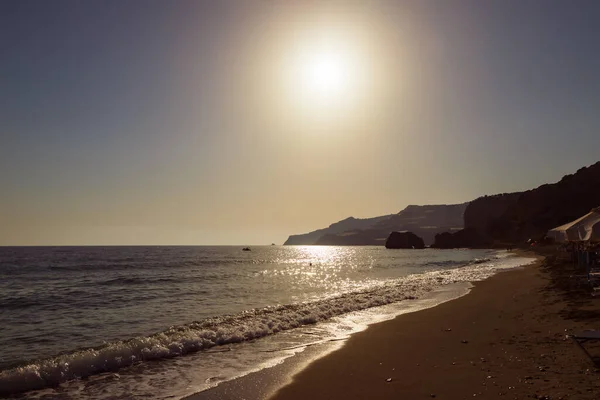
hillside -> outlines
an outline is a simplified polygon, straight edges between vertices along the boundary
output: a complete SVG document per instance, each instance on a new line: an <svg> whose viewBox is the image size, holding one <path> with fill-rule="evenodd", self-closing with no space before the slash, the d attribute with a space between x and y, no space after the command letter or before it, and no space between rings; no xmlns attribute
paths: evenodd
<svg viewBox="0 0 600 400"><path fill-rule="evenodd" d="M329 227L316 230L308 233L295 235L290 235L284 244L285 245L313 245L317 243L318 239L327 234L335 234L347 231L365 229L375 224L392 216L393 214L384 216L361 219L350 217L332 224Z"/></svg>
<svg viewBox="0 0 600 400"><path fill-rule="evenodd" d="M481 197L474 200L467 206L464 215L464 223L465 229L469 229L477 233L483 237L487 238L490 232L494 231L496 227L502 225L501 218L508 209L516 203L523 192L517 192L513 193L507 193Z"/></svg>
<svg viewBox="0 0 600 400"><path fill-rule="evenodd" d="M290 236L285 245L383 245L390 232L407 230L413 232L424 239L427 245L433 244L435 235L443 232L456 233L456 235L440 235L437 247L477 247L503 243L517 243L532 238L541 238L550 229L575 219L589 212L592 208L600 206L600 161L590 166L579 169L576 173L564 176L560 181L552 184L546 184L525 192L507 193L481 197L469 203L450 205L428 205L424 206L410 205L397 214L365 219L348 218L321 229L305 234ZM467 232L458 233L464 227Z"/></svg>
<svg viewBox="0 0 600 400"><path fill-rule="evenodd" d="M350 218L331 225L331 227L311 232L307 234L291 236L284 244L348 245L383 245L390 232L397 231L410 230L424 239L426 244L431 244L436 233L452 230L460 230L463 226L463 216L467 203L452 205L428 205L424 206L410 205L397 214L361 220ZM360 221L361 226L356 225L356 221Z"/></svg>

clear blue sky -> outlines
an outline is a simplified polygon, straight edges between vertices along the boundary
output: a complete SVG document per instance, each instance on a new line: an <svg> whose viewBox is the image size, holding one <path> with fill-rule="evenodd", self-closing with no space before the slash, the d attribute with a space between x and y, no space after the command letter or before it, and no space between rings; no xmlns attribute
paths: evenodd
<svg viewBox="0 0 600 400"><path fill-rule="evenodd" d="M485 194L524 190L552 181L600 159L600 3L596 1L509 0L435 1L320 1L292 2L263 0L217 1L5 1L0 2L0 244L253 244L285 241L287 235L316 229L348 216L365 217L397 212L409 204L461 203ZM298 66L321 75L294 75ZM343 72L347 78L340 84L335 75Z"/></svg>

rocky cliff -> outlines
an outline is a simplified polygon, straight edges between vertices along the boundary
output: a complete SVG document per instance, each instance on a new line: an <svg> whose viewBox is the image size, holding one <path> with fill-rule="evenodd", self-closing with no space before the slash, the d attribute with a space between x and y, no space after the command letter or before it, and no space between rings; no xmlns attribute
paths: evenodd
<svg viewBox="0 0 600 400"><path fill-rule="evenodd" d="M364 221L362 226L352 226L341 224L345 220L326 228L302 235L292 235L284 244L350 245L384 245L389 234L393 231L404 231L408 230L423 238L426 244L432 244L435 234L446 231L455 231L463 228L463 216L467 203L451 205L428 205L424 206L410 205L397 214L361 220L352 219L356 221Z"/></svg>
<svg viewBox="0 0 600 400"><path fill-rule="evenodd" d="M530 238L539 239L550 229L573 220L587 213L593 208L600 205L600 161L590 166L579 169L576 173L564 176L558 183L543 185L537 188L521 193L515 203L510 205L506 210L487 227L486 234L490 237L498 241L522 242Z"/></svg>
<svg viewBox="0 0 600 400"><path fill-rule="evenodd" d="M465 211L464 216L464 225L465 229L470 229L486 238L490 232L495 230L497 226L501 224L501 217L507 210L517 202L523 192L517 192L513 193L507 193L481 197L470 202Z"/></svg>
<svg viewBox="0 0 600 400"><path fill-rule="evenodd" d="M434 246L442 248L455 247L475 247L525 242L529 239L541 239L549 229L571 221L585 214L595 207L600 206L600 161L590 166L582 168L574 174L564 176L559 182L543 185L529 191L481 197L471 202L467 207L464 214L464 230L453 234L437 235Z"/></svg>
<svg viewBox="0 0 600 400"><path fill-rule="evenodd" d="M285 244L360 245L383 245L391 231L411 231L423 238L426 244L432 244L437 234L435 246L440 248L457 247L476 247L523 242L530 238L539 239L550 229L575 219L589 212L592 208L600 206L600 161L590 166L582 168L575 173L564 177L559 182L544 185L526 192L508 193L481 197L469 203L450 205L409 206L397 214L367 219L349 218L322 229L307 234L290 236Z"/></svg>

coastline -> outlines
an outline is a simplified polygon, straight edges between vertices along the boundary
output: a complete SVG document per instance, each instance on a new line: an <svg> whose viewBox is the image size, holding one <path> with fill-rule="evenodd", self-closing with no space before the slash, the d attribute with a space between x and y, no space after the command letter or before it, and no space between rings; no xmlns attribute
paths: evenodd
<svg viewBox="0 0 600 400"><path fill-rule="evenodd" d="M330 295L314 301L294 302L294 292L287 293L288 287L314 289L313 277L302 286L303 279L282 279L287 297L280 297L282 306L260 308L238 314L226 295L214 300L202 297L219 307L226 307L220 316L197 323L176 324L187 317L176 316L177 310L197 315L207 310L181 306L180 296L175 295L179 307L173 309L168 299L173 294L171 280L153 285L157 292L166 289L159 308L147 310L159 314L169 313L166 319L176 323L169 328L152 334L119 341L108 341L101 347L65 352L58 355L24 362L21 367L3 371L0 375L0 391L6 395L21 392L32 398L40 396L105 398L105 392L117 397L127 396L134 386L136 396L155 398L180 398L204 391L228 381L281 364L286 359L301 360L294 355L320 353L342 343L351 335L379 322L392 319L400 314L424 309L465 294L470 290L471 282L485 279L500 270L513 268L531 260L511 256L505 251L459 249L455 250L389 251L381 247L358 248L298 249L289 252L295 266L269 269L265 271L286 271L310 276L326 272L327 278L319 279L319 285L326 287ZM264 271L262 266L250 269L230 268L230 272L243 272L250 282L237 282L241 293L250 288L257 288L256 299L271 292L269 282L275 282L253 273L257 270ZM350 268L345 268L347 257L339 257L331 264L340 270L336 278L329 275L333 268L319 264L304 266L306 258L298 257L298 251L306 257L323 258L327 254L357 255ZM128 277L121 285L121 269L117 268L116 272L99 275L97 287L104 291L104 282L119 282L109 294L137 293L128 289L131 282ZM164 270L178 284L196 280L195 290L202 290L202 274L203 268L194 268L182 281L181 270ZM16 355L34 351L35 340L31 346L8 347L6 353ZM217 251L218 255L234 258L245 264L247 254L234 251ZM49 345L70 346L65 340L45 342L40 347L49 354L56 354ZM339 280L343 286L353 282L358 289L337 293ZM257 249L253 257L263 258L259 254L273 252L271 246ZM102 325L92 331L101 340L105 338ZM87 278L83 268L76 267L72 275ZM126 248L115 252L135 255L139 250ZM143 314L135 329L142 329L148 314ZM63 271L50 269L47 276L63 275ZM70 310L58 307L55 314L60 317ZM134 313L127 318L117 318L125 323L138 317ZM95 251L83 249L74 254L84 256ZM65 323L61 327L69 333L78 333ZM46 270L45 257L39 257L41 270ZM153 277L139 276L143 282L151 282ZM132 275L139 274L144 268L133 268ZM162 315L147 320L159 323ZM248 302L242 301L238 303L247 310ZM131 367L122 368L128 362L135 362ZM185 259L189 248L179 255ZM142 360L162 362L136 362L139 356ZM29 318L25 313L17 322ZM274 251L278 258L283 249ZM289 382L281 380L277 387ZM294 376L296 369L285 376ZM218 281L230 285L229 280Z"/></svg>
<svg viewBox="0 0 600 400"><path fill-rule="evenodd" d="M306 346L299 352L284 359L278 364L265 367L260 367L255 371L221 383L209 389L184 397L187 400L242 399L265 399L270 397L279 389L291 383L294 376L317 360L341 349L350 337L365 331L361 330L357 332L351 332L349 336L316 342ZM385 315L392 312L397 314L393 317L370 323L363 329L385 322L393 320L399 316L409 313L417 313L463 296L467 295L473 286L471 282L460 282L449 284L435 289L418 299L407 302L400 302L401 307L390 304L378 307L382 309L392 306L395 311L384 311Z"/></svg>
<svg viewBox="0 0 600 400"><path fill-rule="evenodd" d="M565 339L565 333L597 327L598 304L574 282L570 265L552 255L523 268L498 274L484 281L476 283L470 294L421 312L399 316L395 320L375 325L351 338L341 350L316 361L294 377L293 382L279 390L271 399L332 398L403 398L412 399L427 398L454 399L503 397L513 399L535 398L592 400L597 398L600 391L599 375L590 362L571 341Z"/></svg>
<svg viewBox="0 0 600 400"><path fill-rule="evenodd" d="M429 398L460 399L476 397L482 398L550 396L554 398L594 399L600 390L600 381L591 363L570 340L565 340L565 332L597 328L593 319L600 314L597 304L573 276L573 267L556 258L553 251L543 255L520 251L518 256L539 257L535 263L521 268L505 271L475 284L469 294L425 310L401 315L392 320L372 325L341 343L314 346L276 366L224 383L212 389L189 396L188 400L221 399L243 399L364 398Z"/></svg>

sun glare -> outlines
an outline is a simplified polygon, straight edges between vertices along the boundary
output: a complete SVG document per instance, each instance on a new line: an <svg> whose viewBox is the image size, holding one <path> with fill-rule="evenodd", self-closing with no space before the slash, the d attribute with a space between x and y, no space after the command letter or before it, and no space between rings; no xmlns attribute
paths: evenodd
<svg viewBox="0 0 600 400"><path fill-rule="evenodd" d="M315 54L312 59L307 60L307 64L303 68L304 75L302 78L302 84L315 95L328 97L341 95L350 83L348 79L349 77L349 65L345 65L344 59L334 54Z"/></svg>
<svg viewBox="0 0 600 400"><path fill-rule="evenodd" d="M298 51L292 62L291 75L288 79L292 89L291 96L305 105L310 107L319 106L340 106L346 103L358 91L359 81L359 62L356 56L346 44L337 42L311 46L307 45L302 51Z"/></svg>
<svg viewBox="0 0 600 400"><path fill-rule="evenodd" d="M303 132L327 132L330 137L333 132L339 132L362 129L366 120L372 126L372 118L378 118L378 105L391 86L385 66L388 55L382 52L383 34L377 25L370 20L354 14L320 13L316 16L307 14L301 18L290 16L285 25L276 26L265 35L265 44L260 57L256 57L259 75L253 81L265 101L251 105L254 115L267 123L296 129Z"/></svg>

